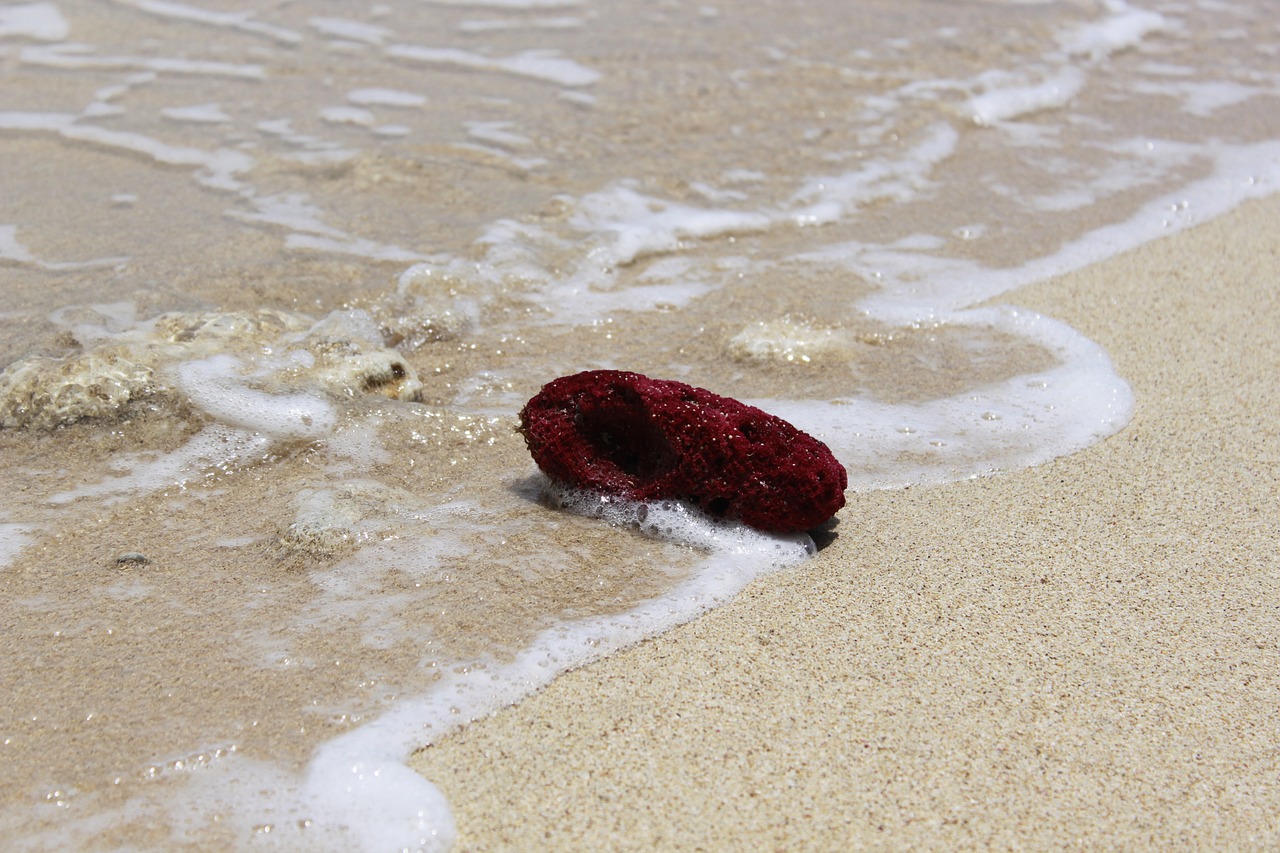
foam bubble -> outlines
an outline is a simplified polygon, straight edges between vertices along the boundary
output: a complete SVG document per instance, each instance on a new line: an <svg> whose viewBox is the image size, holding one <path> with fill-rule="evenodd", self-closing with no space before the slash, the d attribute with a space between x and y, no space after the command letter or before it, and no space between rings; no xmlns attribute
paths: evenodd
<svg viewBox="0 0 1280 853"><path fill-rule="evenodd" d="M816 547L809 534L773 534L760 532L740 523L715 518L680 500L637 502L570 487L548 480L543 483L544 494L554 505L580 515L601 519L612 525L634 529L658 539L715 553L767 555L784 563L795 561L816 553Z"/></svg>
<svg viewBox="0 0 1280 853"><path fill-rule="evenodd" d="M981 81L986 91L969 99L967 109L976 124L988 125L1021 117L1044 110L1065 106L1081 91L1086 78L1080 69L1069 67L1061 69L1054 75L1038 82L1028 82L1024 76L998 72L985 75Z"/></svg>
<svg viewBox="0 0 1280 853"><path fill-rule="evenodd" d="M10 224L0 226L0 256L8 260L23 264L36 263L37 259L32 255L28 249L17 240L17 226Z"/></svg>
<svg viewBox="0 0 1280 853"><path fill-rule="evenodd" d="M33 528L29 525L5 522L0 524L0 569L7 567L15 556L30 542Z"/></svg>
<svg viewBox="0 0 1280 853"><path fill-rule="evenodd" d="M224 423L278 439L314 439L331 433L337 421L337 412L331 403L317 395L306 393L272 394L249 387L240 377L241 361L229 355L216 355L206 359L182 363L177 366L178 384L194 404Z"/></svg>
<svg viewBox="0 0 1280 853"><path fill-rule="evenodd" d="M402 850L447 851L452 845L457 833L446 800L436 787L405 765L403 757L381 756L371 750L343 748L349 745L340 739L325 746L308 766L304 788L304 801L315 810L317 828L351 836L354 848L369 851Z"/></svg>
<svg viewBox="0 0 1280 853"><path fill-rule="evenodd" d="M353 103L363 106L418 107L427 103L427 98L418 94L399 90L380 88L363 88L352 90L347 93L347 99Z"/></svg>
<svg viewBox="0 0 1280 853"><path fill-rule="evenodd" d="M161 115L174 120L205 124L219 124L231 121L230 116L222 110L220 105L215 102L184 107L165 108Z"/></svg>
<svg viewBox="0 0 1280 853"><path fill-rule="evenodd" d="M0 6L0 38L11 37L23 37L43 41L61 41L69 35L69 25L54 3L38 2Z"/></svg>
<svg viewBox="0 0 1280 853"><path fill-rule="evenodd" d="M1060 38L1060 43L1067 54L1084 56L1096 61L1136 45L1151 34L1167 31L1170 27L1169 21L1158 12L1134 9L1121 0L1107 4L1113 13L1098 21L1082 25Z"/></svg>

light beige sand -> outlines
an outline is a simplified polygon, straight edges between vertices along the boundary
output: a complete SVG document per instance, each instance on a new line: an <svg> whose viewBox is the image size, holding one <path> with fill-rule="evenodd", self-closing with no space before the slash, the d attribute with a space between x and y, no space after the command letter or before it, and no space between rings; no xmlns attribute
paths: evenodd
<svg viewBox="0 0 1280 853"><path fill-rule="evenodd" d="M1275 849L1280 843L1280 396L1280 199L1273 198L1095 267L1015 294L1007 300L1059 317L1105 346L1138 395L1138 414L1123 433L1080 454L1033 469L966 484L857 495L843 513L839 539L810 564L756 583L735 602L685 627L556 681L540 694L415 756L415 766L442 788L456 811L460 849L831 849L931 847Z"/></svg>

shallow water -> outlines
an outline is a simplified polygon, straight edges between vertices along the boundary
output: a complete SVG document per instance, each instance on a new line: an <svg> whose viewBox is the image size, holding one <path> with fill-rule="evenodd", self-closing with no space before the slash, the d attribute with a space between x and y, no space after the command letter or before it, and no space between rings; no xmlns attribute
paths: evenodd
<svg viewBox="0 0 1280 853"><path fill-rule="evenodd" d="M1277 27L1254 3L752 3L751 9L650 2L385 2L358 11L336 1L220 7L137 0L0 5L0 365L0 609L12 650L0 666L10 701L0 721L5 836L26 848L232 846L392 849L445 845L451 833L447 803L402 763L411 750L544 684L557 673L704 612L762 573L808 559L814 544L701 521L682 507L595 506L579 516L550 499L513 427L520 405L551 377L592 367L636 369L757 402L827 441L848 469L853 491L995 474L1077 451L1124 428L1134 401L1101 349L1063 323L1000 303L1008 290L1101 260L1275 190L1280 174Z"/></svg>

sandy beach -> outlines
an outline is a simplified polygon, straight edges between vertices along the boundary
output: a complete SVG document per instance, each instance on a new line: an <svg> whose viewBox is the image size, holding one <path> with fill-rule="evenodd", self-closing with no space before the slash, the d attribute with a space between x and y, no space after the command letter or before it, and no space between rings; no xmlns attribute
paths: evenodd
<svg viewBox="0 0 1280 853"><path fill-rule="evenodd" d="M461 849L950 849L973 848L1273 849L1280 841L1280 655L1280 522L1280 406L1275 379L1279 358L1280 199L1273 197L1089 268L1000 299L1060 318L1102 345L1137 393L1137 415L1122 433L1081 453L1038 467L966 483L852 495L834 542L810 563L756 582L734 602L690 624L557 680L540 693L415 755L412 765L440 787L454 807Z"/></svg>
<svg viewBox="0 0 1280 853"><path fill-rule="evenodd" d="M795 1L746 5L540 0L389 0L358 9L317 2L223 5L60 0L0 5L0 442L0 686L0 846L7 850L441 850L504 850L976 848L1280 849L1279 371L1280 62L1275 25L1259 3ZM530 458L517 413L553 378L597 368L635 371L748 401L825 441L854 484L834 534L776 536L704 516L762 481L707 492L715 471L648 504L600 496L571 508ZM611 422L597 429L602 454L621 447Z"/></svg>

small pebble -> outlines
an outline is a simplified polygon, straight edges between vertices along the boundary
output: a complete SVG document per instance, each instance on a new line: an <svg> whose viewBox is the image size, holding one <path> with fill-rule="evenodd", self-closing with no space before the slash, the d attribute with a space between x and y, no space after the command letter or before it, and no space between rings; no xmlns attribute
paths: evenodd
<svg viewBox="0 0 1280 853"><path fill-rule="evenodd" d="M119 555L114 559L117 565L142 565L147 564L151 561L144 554L137 552L126 552Z"/></svg>

